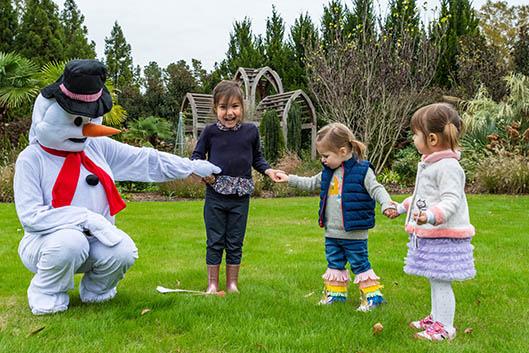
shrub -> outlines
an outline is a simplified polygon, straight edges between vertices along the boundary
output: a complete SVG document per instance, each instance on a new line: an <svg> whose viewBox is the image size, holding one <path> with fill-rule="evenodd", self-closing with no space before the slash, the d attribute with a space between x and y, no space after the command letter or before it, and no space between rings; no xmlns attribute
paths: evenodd
<svg viewBox="0 0 529 353"><path fill-rule="evenodd" d="M479 190L491 193L503 193L516 194L529 192L529 158L524 156L516 155L506 156L508 155L492 155L482 161L476 171L476 180Z"/></svg>
<svg viewBox="0 0 529 353"><path fill-rule="evenodd" d="M303 176L312 176L318 174L322 169L321 162L318 160L314 160L310 159L310 155L308 152L304 152L304 159L302 159L294 152L287 152L281 157L276 166L277 168L282 170L289 174L293 174ZM285 183L277 184L279 183L272 183L269 188L268 191L277 197L298 196L303 196L318 195L320 190L308 191L292 187Z"/></svg>
<svg viewBox="0 0 529 353"><path fill-rule="evenodd" d="M301 123L302 113L300 105L294 102L289 110L287 122L288 128L287 147L289 151L300 153L302 146L302 130Z"/></svg>
<svg viewBox="0 0 529 353"><path fill-rule="evenodd" d="M378 176L377 178L380 183L384 185L392 185L397 186L401 185L402 179L401 177L396 171L388 169L384 169Z"/></svg>
<svg viewBox="0 0 529 353"><path fill-rule="evenodd" d="M395 155L395 159L392 164L392 168L391 169L399 175L400 183L409 186L414 184L417 171L417 166L420 159L420 156L416 149L413 145L410 145L398 151Z"/></svg>
<svg viewBox="0 0 529 353"><path fill-rule="evenodd" d="M5 166L0 166L0 202L13 202L14 200L13 184L14 170L14 164L10 164Z"/></svg>
<svg viewBox="0 0 529 353"><path fill-rule="evenodd" d="M170 197L185 198L204 198L205 194L205 185L202 184L191 178L187 178L182 180L175 180L159 184L159 190L165 195Z"/></svg>
<svg viewBox="0 0 529 353"><path fill-rule="evenodd" d="M260 126L260 133L262 137L264 146L263 150L265 158L269 163L274 164L281 156L285 148L284 138L278 114L275 110L268 110L263 114Z"/></svg>

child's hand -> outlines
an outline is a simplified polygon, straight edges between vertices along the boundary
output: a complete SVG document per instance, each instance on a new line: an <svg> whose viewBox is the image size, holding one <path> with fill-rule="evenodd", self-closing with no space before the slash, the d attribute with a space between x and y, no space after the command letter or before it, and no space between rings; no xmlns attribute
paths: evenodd
<svg viewBox="0 0 529 353"><path fill-rule="evenodd" d="M387 217L391 219L393 219L399 216L399 214L397 210L393 208L389 208L385 210L384 210L383 214Z"/></svg>
<svg viewBox="0 0 529 353"><path fill-rule="evenodd" d="M387 217L391 219L393 219L399 216L400 215L397 209L398 208L398 204L395 202L394 201L390 201L390 206L383 211L383 214Z"/></svg>
<svg viewBox="0 0 529 353"><path fill-rule="evenodd" d="M202 178L202 182L204 182L206 184L213 185L215 183L216 179L216 177L212 175L205 177Z"/></svg>
<svg viewBox="0 0 529 353"><path fill-rule="evenodd" d="M427 215L425 212L419 211L417 213L417 211L413 213L413 218L419 226L427 223L428 219Z"/></svg>
<svg viewBox="0 0 529 353"><path fill-rule="evenodd" d="M281 183L288 182L289 177L288 174L285 173L281 171L280 171L276 174L277 180L278 178L277 182Z"/></svg>
<svg viewBox="0 0 529 353"><path fill-rule="evenodd" d="M265 173L267 175L275 182L279 182L280 181L277 176L278 173L283 173L284 175L284 172L280 170L277 170L269 168L269 169L266 170Z"/></svg>

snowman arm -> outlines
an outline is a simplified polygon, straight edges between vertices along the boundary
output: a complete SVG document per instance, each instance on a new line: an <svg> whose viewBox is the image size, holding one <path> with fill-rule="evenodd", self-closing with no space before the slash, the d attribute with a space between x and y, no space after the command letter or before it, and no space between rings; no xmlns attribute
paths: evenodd
<svg viewBox="0 0 529 353"><path fill-rule="evenodd" d="M96 141L101 147L106 159L114 175L115 180L158 182L185 178L191 175L192 173L203 174L204 165L211 170L207 175L217 171L209 162L201 161L192 161L187 158L183 158L169 153L159 151L152 148L141 148L132 146L118 142L109 138L100 138Z"/></svg>
<svg viewBox="0 0 529 353"><path fill-rule="evenodd" d="M50 205L44 204L43 191L40 186L40 177L37 166L39 162L28 159L22 153L16 163L14 182L14 193L16 210L20 221L26 232L43 235L48 234L61 229L73 229L82 230L82 225L86 220L89 211L84 207L67 206L59 208L54 208Z"/></svg>

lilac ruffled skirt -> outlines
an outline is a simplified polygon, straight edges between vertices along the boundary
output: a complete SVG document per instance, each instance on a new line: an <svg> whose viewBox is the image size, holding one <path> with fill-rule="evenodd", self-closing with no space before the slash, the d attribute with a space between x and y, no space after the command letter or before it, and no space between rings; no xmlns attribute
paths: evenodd
<svg viewBox="0 0 529 353"><path fill-rule="evenodd" d="M473 247L470 238L461 239L443 238L415 238L411 235L408 244L408 252L405 261L404 272L411 275L422 276L431 279L447 281L461 281L473 278L477 274L474 266Z"/></svg>

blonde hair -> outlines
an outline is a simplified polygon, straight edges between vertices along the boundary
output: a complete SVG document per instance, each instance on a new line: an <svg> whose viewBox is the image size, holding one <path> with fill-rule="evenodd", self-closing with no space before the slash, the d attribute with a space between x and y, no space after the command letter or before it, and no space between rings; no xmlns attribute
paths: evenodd
<svg viewBox="0 0 529 353"><path fill-rule="evenodd" d="M240 100L242 112L241 117L241 121L244 120L245 111L243 93L238 82L233 80L223 80L214 87L213 92L213 107L214 111L221 102L228 101L234 98Z"/></svg>
<svg viewBox="0 0 529 353"><path fill-rule="evenodd" d="M411 127L413 131L419 131L423 133L425 145L427 142L427 136L431 133L438 134L442 144L446 144L453 151L459 147L459 138L462 133L463 127L463 123L457 111L451 104L445 103L435 103L423 107L417 110L413 115L411 121Z"/></svg>
<svg viewBox="0 0 529 353"><path fill-rule="evenodd" d="M350 151L355 155L356 159L364 159L366 154L366 146L360 141L356 140L351 130L345 125L341 123L332 123L325 126L318 131L316 137L316 144L331 151L336 152L343 147Z"/></svg>

